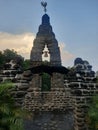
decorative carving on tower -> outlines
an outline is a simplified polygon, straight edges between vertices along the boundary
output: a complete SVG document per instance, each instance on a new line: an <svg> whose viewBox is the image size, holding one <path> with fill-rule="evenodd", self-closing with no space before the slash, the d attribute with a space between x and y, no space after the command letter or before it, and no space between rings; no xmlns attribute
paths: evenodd
<svg viewBox="0 0 98 130"><path fill-rule="evenodd" d="M53 66L61 66L61 61L60 50L58 45L58 41L56 40L55 35L53 32L52 27L50 24L50 19L48 15L47 16L46 11L45 9L45 13L42 17L42 22L40 26L39 25L39 29L35 39L33 43L33 47L32 48L30 57L31 63L32 68L33 66L37 66L41 65L43 61L42 60L42 55L45 45L47 45L48 51L49 49L50 59L50 65ZM46 5L47 5L44 1L43 5L46 10Z"/></svg>

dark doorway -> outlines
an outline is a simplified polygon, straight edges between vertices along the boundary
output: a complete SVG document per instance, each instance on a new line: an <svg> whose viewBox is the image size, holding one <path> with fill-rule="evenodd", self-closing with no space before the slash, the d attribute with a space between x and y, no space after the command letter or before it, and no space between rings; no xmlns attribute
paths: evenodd
<svg viewBox="0 0 98 130"><path fill-rule="evenodd" d="M51 89L51 76L47 73L43 73L42 76L42 83L41 90L44 91L50 91Z"/></svg>

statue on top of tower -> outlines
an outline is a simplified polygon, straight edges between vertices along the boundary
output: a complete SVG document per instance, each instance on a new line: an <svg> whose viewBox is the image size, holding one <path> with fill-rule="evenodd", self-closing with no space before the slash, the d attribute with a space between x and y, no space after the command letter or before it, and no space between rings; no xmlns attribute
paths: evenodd
<svg viewBox="0 0 98 130"><path fill-rule="evenodd" d="M46 5L47 7L47 2L43 1L42 0L41 4L44 8L44 12L46 13L47 12Z"/></svg>

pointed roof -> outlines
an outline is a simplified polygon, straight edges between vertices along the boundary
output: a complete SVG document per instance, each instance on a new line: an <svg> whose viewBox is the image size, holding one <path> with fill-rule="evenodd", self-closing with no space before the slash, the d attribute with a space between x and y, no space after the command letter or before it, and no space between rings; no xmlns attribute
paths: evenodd
<svg viewBox="0 0 98 130"><path fill-rule="evenodd" d="M32 67L34 63L34 66L38 66L38 65L42 64L43 60L42 62L42 53L45 45L47 45L48 49L49 49L50 57L50 64L53 66L61 66L61 62L60 49L58 45L58 41L56 40L55 35L52 29L52 27L50 23L50 18L46 12L45 13L42 17L42 22L40 26L39 27L38 32L35 39L33 43L33 47L32 48L30 58L32 63ZM42 6L45 8L46 8L46 4L47 3L42 3L45 4L45 5Z"/></svg>
<svg viewBox="0 0 98 130"><path fill-rule="evenodd" d="M45 25L50 25L50 17L46 14L45 13L42 17L42 24Z"/></svg>

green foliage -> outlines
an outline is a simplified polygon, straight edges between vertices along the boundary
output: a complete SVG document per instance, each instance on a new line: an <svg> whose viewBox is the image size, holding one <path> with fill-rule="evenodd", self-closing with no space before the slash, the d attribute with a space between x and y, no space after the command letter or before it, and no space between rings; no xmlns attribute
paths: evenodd
<svg viewBox="0 0 98 130"><path fill-rule="evenodd" d="M27 59L23 62L22 66L24 70L29 68L30 66L30 61L31 60Z"/></svg>
<svg viewBox="0 0 98 130"><path fill-rule="evenodd" d="M17 54L18 53L13 50L7 49L5 50L4 50L3 54L7 62L8 61L9 61L13 59L13 57L14 59Z"/></svg>
<svg viewBox="0 0 98 130"><path fill-rule="evenodd" d="M2 52L0 50L0 67L2 67L4 63L5 59L4 61L4 56Z"/></svg>
<svg viewBox="0 0 98 130"><path fill-rule="evenodd" d="M9 62L10 60L14 60L18 63L21 64L22 63L24 59L21 55L17 54L17 52L12 49L13 50L6 49L6 51L5 49L3 53L5 60Z"/></svg>
<svg viewBox="0 0 98 130"><path fill-rule="evenodd" d="M17 52L12 49L13 50L7 49L2 52L0 52L0 67L1 67L6 63L12 60L16 61L17 63L21 65L23 63L24 59L21 55L17 54Z"/></svg>
<svg viewBox="0 0 98 130"><path fill-rule="evenodd" d="M98 83L98 75L96 78L96 83Z"/></svg>
<svg viewBox="0 0 98 130"><path fill-rule="evenodd" d="M22 66L24 70L29 68L30 66L30 60L28 59L24 60L24 59L21 55L17 54L17 52L12 49L13 50L7 49L2 52L0 50L0 69L2 69L3 65L6 63L11 61L12 60L13 60L17 63Z"/></svg>
<svg viewBox="0 0 98 130"><path fill-rule="evenodd" d="M88 113L88 118L87 116L89 127L90 125L90 130L98 130L98 95L97 95L93 97L92 100L92 101L89 108Z"/></svg>
<svg viewBox="0 0 98 130"><path fill-rule="evenodd" d="M42 91L50 91L51 87L51 78L49 74L45 73L43 73L42 76Z"/></svg>
<svg viewBox="0 0 98 130"><path fill-rule="evenodd" d="M25 112L15 105L15 102L11 95L11 91L12 87L14 87L12 83L8 82L4 82L6 83L1 83L0 86L0 130L23 130L23 119L26 115L26 112Z"/></svg>
<svg viewBox="0 0 98 130"><path fill-rule="evenodd" d="M42 64L43 65L49 65L51 63L47 61L43 61Z"/></svg>

